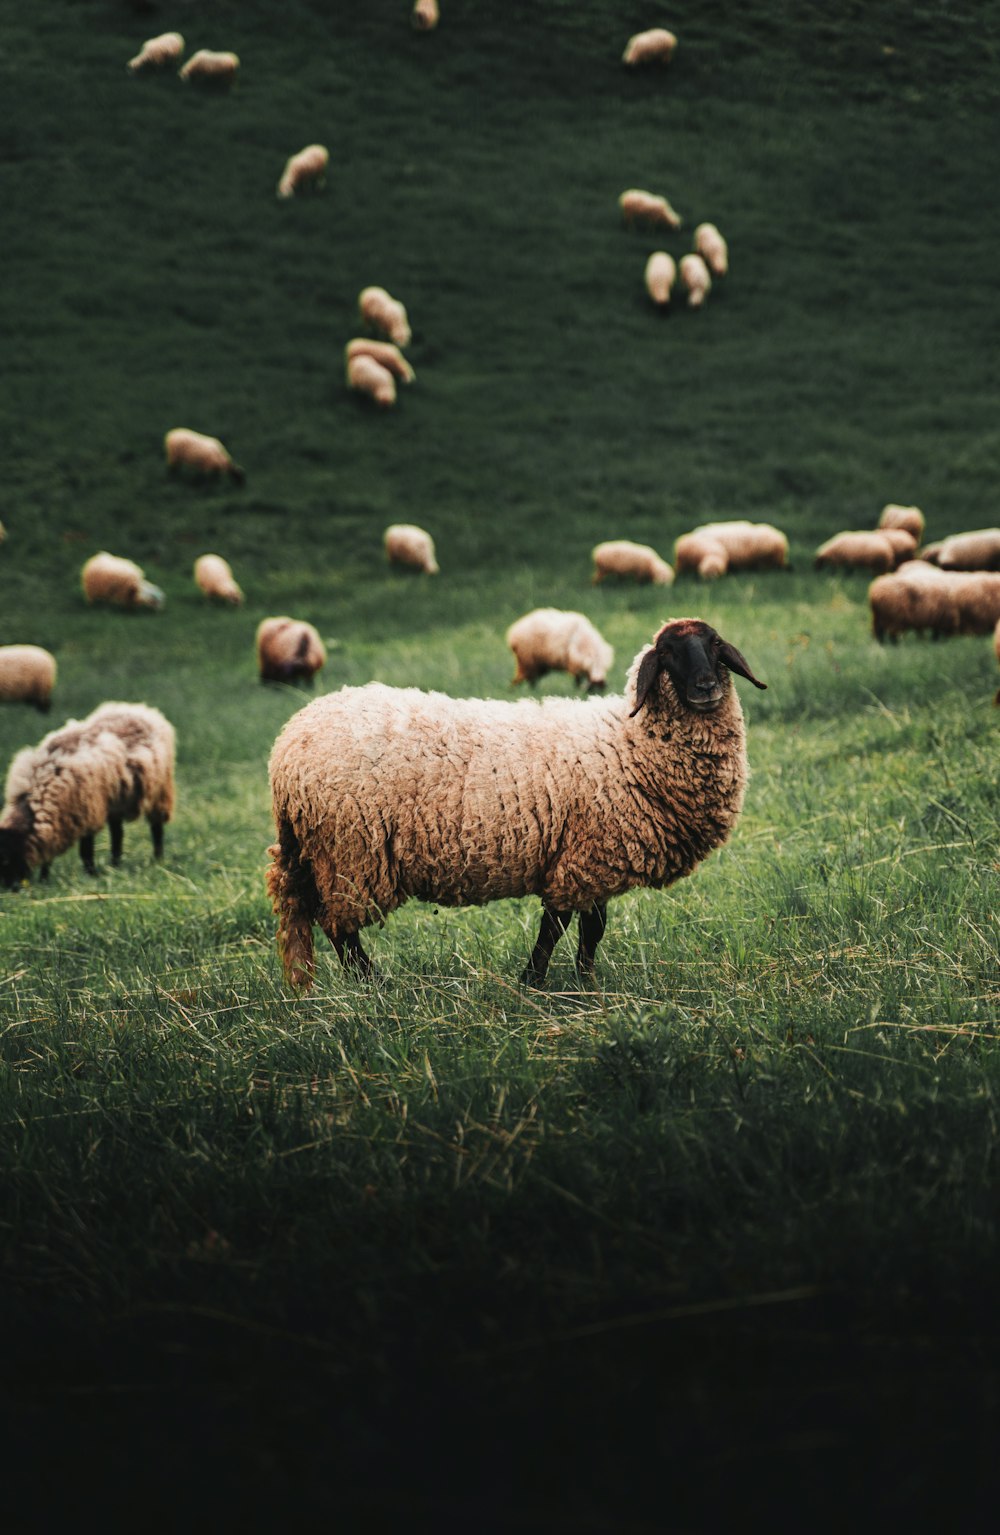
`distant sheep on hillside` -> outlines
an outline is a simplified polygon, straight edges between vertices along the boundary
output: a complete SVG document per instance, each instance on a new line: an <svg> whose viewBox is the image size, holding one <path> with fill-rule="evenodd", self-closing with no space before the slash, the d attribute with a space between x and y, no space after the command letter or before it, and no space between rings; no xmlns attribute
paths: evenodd
<svg viewBox="0 0 1000 1535"><path fill-rule="evenodd" d="M839 566L885 572L893 570L898 562L897 549L887 530L860 530L840 532L824 542L816 551L814 563L817 570L827 566Z"/></svg>
<svg viewBox="0 0 1000 1535"><path fill-rule="evenodd" d="M414 28L421 31L433 30L438 25L440 18L438 0L416 0L411 13L411 23Z"/></svg>
<svg viewBox="0 0 1000 1535"><path fill-rule="evenodd" d="M660 308L669 304L672 290L677 274L676 265L671 255L664 251L655 251L648 258L645 269L644 278L646 290L652 302Z"/></svg>
<svg viewBox="0 0 1000 1535"><path fill-rule="evenodd" d="M345 347L345 367L355 356L367 356L372 358L379 364L393 374L397 381L408 384L413 382L416 376L413 368L400 350L394 343L365 338L355 338L348 341Z"/></svg>
<svg viewBox="0 0 1000 1535"><path fill-rule="evenodd" d="M679 277L688 294L687 303L689 308L699 308L703 306L712 287L712 279L708 267L700 254L688 253L682 257L679 266Z"/></svg>
<svg viewBox="0 0 1000 1535"><path fill-rule="evenodd" d="M552 670L564 671L572 675L577 683L587 681L589 691L603 690L614 659L614 651L592 623L582 613L551 608L538 608L524 615L510 626L506 635L506 643L513 653L517 664L512 686L524 681L532 683Z"/></svg>
<svg viewBox="0 0 1000 1535"><path fill-rule="evenodd" d="M220 440L190 429L177 427L168 431L163 439L168 473L186 468L201 476L227 475L238 485L243 486L246 477L243 468L235 462Z"/></svg>
<svg viewBox="0 0 1000 1535"><path fill-rule="evenodd" d="M180 79L186 82L194 81L205 84L230 85L235 81L240 65L240 58L233 52L202 49L196 52L178 72Z"/></svg>
<svg viewBox="0 0 1000 1535"><path fill-rule="evenodd" d="M41 647L28 644L0 645L0 702L23 702L33 704L40 712L48 712L57 674L57 664L51 653Z"/></svg>
<svg viewBox="0 0 1000 1535"><path fill-rule="evenodd" d="M725 276L728 272L728 245L716 226L711 223L704 222L698 225L694 232L695 250L702 257L713 275L717 277Z"/></svg>
<svg viewBox="0 0 1000 1535"><path fill-rule="evenodd" d="M412 336L406 309L402 303L394 298L383 287L369 286L362 290L358 299L359 310L362 320L374 330L381 333L398 346L403 347L410 344Z"/></svg>
<svg viewBox="0 0 1000 1535"><path fill-rule="evenodd" d="M915 506L907 506L891 503L884 506L880 515L878 526L880 530L900 528L910 533L918 546L922 540L925 528L925 519L922 510Z"/></svg>
<svg viewBox="0 0 1000 1535"><path fill-rule="evenodd" d="M673 584L674 572L671 566L657 554L653 547L626 540L614 540L600 543L591 551L594 566L593 583L597 584L603 581L605 576L611 574L663 586Z"/></svg>
<svg viewBox="0 0 1000 1535"><path fill-rule="evenodd" d="M263 619L256 630L256 649L259 677L262 682L303 682L310 686L316 674L326 662L327 653L320 635L312 624L284 616Z"/></svg>
<svg viewBox="0 0 1000 1535"><path fill-rule="evenodd" d="M396 404L397 394L395 378L392 372L368 354L356 354L348 358L346 368L347 381L350 388L356 392L366 395L382 408L388 408Z"/></svg>
<svg viewBox="0 0 1000 1535"><path fill-rule="evenodd" d="M625 191L620 195L618 202L626 227L633 227L636 223L656 227L665 227L675 231L681 226L682 220L664 196L650 193L641 189L632 188Z"/></svg>
<svg viewBox="0 0 1000 1535"><path fill-rule="evenodd" d="M277 186L277 196L282 199L291 198L308 186L318 187L323 184L330 159L328 150L323 144L310 144L289 158Z"/></svg>
<svg viewBox="0 0 1000 1535"><path fill-rule="evenodd" d="M383 537L385 552L390 563L412 566L429 574L440 573L436 558L434 542L430 534L419 526L408 524L393 524L386 528Z"/></svg>
<svg viewBox="0 0 1000 1535"><path fill-rule="evenodd" d="M622 62L631 67L653 64L665 65L671 60L677 46L677 37L665 28L653 28L633 35L629 40L622 56Z"/></svg>
<svg viewBox="0 0 1000 1535"><path fill-rule="evenodd" d="M224 558L216 554L208 553L199 557L194 563L194 578L197 585L205 595L234 606L242 604L244 595L234 577L230 566Z"/></svg>
<svg viewBox="0 0 1000 1535"><path fill-rule="evenodd" d="M155 69L174 63L180 58L186 45L183 36L177 32L166 32L144 42L140 51L136 56L129 60L126 67L130 73L142 72L148 68Z"/></svg>
<svg viewBox="0 0 1000 1535"><path fill-rule="evenodd" d="M145 608L157 610L163 607L165 599L163 591L145 579L142 569L131 560L100 551L85 562L81 571L81 582L85 598L90 603L102 603L128 609Z"/></svg>
<svg viewBox="0 0 1000 1535"><path fill-rule="evenodd" d="M974 571L979 570L1000 570L1000 528L994 527L947 536L943 541L937 557L938 566L943 569Z"/></svg>

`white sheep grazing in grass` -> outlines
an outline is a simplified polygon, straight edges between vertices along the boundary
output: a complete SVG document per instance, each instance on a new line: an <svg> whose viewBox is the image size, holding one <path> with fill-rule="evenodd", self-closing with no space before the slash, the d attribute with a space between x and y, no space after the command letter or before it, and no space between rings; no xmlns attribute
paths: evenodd
<svg viewBox="0 0 1000 1535"><path fill-rule="evenodd" d="M205 477L227 474L238 486L245 483L245 472L241 466L234 462L229 452L219 439L187 428L178 427L168 431L163 439L168 472L186 469Z"/></svg>
<svg viewBox="0 0 1000 1535"><path fill-rule="evenodd" d="M369 286L360 292L358 300L359 311L363 321L374 330L382 334L399 347L410 345L412 334L405 305L392 297L383 287Z"/></svg>
<svg viewBox="0 0 1000 1535"><path fill-rule="evenodd" d="M677 270L673 257L667 252L659 250L650 254L645 267L644 280L646 290L653 303L660 307L669 305L672 289L676 280Z"/></svg>
<svg viewBox="0 0 1000 1535"><path fill-rule="evenodd" d="M708 853L725 842L740 817L748 775L743 714L729 675L734 672L763 688L738 650L700 619L678 619L664 625L631 664L624 696L503 702L370 684L329 694L295 714L276 740L269 763L276 837L266 882L278 917L278 945L289 985L307 988L314 976L313 923L321 925L344 966L368 976L371 966L358 933L414 897L446 906L479 905L498 899L536 894L543 900L540 932L521 981L541 984L556 942L575 912L581 914L577 969L589 974L605 927L608 900L636 887L661 888L692 872Z"/></svg>
<svg viewBox="0 0 1000 1535"><path fill-rule="evenodd" d="M85 598L90 603L101 603L128 609L140 608L157 610L163 607L165 600L163 591L145 579L142 569L133 561L101 550L85 562L81 570L81 583Z"/></svg>
<svg viewBox="0 0 1000 1535"><path fill-rule="evenodd" d="M411 24L416 30L425 31L433 30L438 25L440 18L438 0L415 0L411 15Z"/></svg>
<svg viewBox="0 0 1000 1535"><path fill-rule="evenodd" d="M392 372L368 354L357 354L347 359L346 374L349 387L355 392L366 395L381 408L390 408L396 403L397 393L395 378Z"/></svg>
<svg viewBox="0 0 1000 1535"><path fill-rule="evenodd" d="M317 188L323 185L330 158L328 149L323 144L310 144L289 158L276 188L278 199L289 199L309 186Z"/></svg>
<svg viewBox="0 0 1000 1535"><path fill-rule="evenodd" d="M1000 528L995 527L947 536L943 541L937 556L937 564L943 569L974 571L1000 570Z"/></svg>
<svg viewBox="0 0 1000 1535"><path fill-rule="evenodd" d="M230 85L235 81L240 65L240 59L236 53L229 51L217 51L202 49L193 54L179 72L180 79L186 82L193 81L205 84Z"/></svg>
<svg viewBox="0 0 1000 1535"><path fill-rule="evenodd" d="M925 517L920 507L891 503L885 505L880 514L878 525L879 530L898 528L908 532L912 535L917 545L921 542L925 528Z"/></svg>
<svg viewBox="0 0 1000 1535"><path fill-rule="evenodd" d="M283 615L263 619L258 626L255 639L259 679L264 682L304 683L311 686L315 676L327 660L326 648L316 628L310 623Z"/></svg>
<svg viewBox="0 0 1000 1535"><path fill-rule="evenodd" d="M200 590L207 596L234 606L241 605L245 597L234 577L229 563L222 557L213 553L206 553L195 560L193 572L195 581Z"/></svg>
<svg viewBox="0 0 1000 1535"><path fill-rule="evenodd" d="M828 566L842 566L847 568L868 569L881 573L893 570L897 563L897 549L887 530L860 530L840 532L824 542L816 551L814 565L818 569Z"/></svg>
<svg viewBox="0 0 1000 1535"><path fill-rule="evenodd" d="M744 518L701 525L692 530L696 535L705 537L721 545L726 553L726 570L740 570L762 568L787 568L789 548L787 536L771 524L755 523Z"/></svg>
<svg viewBox="0 0 1000 1535"><path fill-rule="evenodd" d="M368 356L392 373L397 381L407 384L412 383L416 377L414 369L397 346L393 343L367 338L353 338L345 345L345 368L355 356Z"/></svg>
<svg viewBox="0 0 1000 1535"><path fill-rule="evenodd" d="M872 610L873 632L880 641L887 636L892 639L906 630L930 629L935 637L951 635L979 635L991 633L1000 618L1000 573L943 571L922 561L912 559L898 571L878 578L869 586L869 602Z"/></svg>
<svg viewBox="0 0 1000 1535"><path fill-rule="evenodd" d="M728 556L725 548L719 539L706 534L692 531L677 538L674 548L674 565L677 574L693 573L705 580L714 580L725 574L729 566Z"/></svg>
<svg viewBox="0 0 1000 1535"><path fill-rule="evenodd" d="M163 827L173 814L175 742L174 728L157 709L138 704L111 702L101 705L82 721L71 720L13 758L7 777L5 803L0 819L0 883L12 888L28 879L33 868L40 867L43 880L53 859L78 842L85 871L95 875L94 836L107 823L110 832L112 865L120 863L123 823L145 815L150 827L155 859L163 852Z"/></svg>
<svg viewBox="0 0 1000 1535"><path fill-rule="evenodd" d="M713 275L719 278L728 274L728 244L714 224L704 221L694 230L695 251L700 254Z"/></svg>
<svg viewBox="0 0 1000 1535"><path fill-rule="evenodd" d="M679 277L688 294L687 303L689 308L699 308L703 306L712 288L712 280L709 269L701 255L697 253L688 253L682 257L679 266Z"/></svg>
<svg viewBox="0 0 1000 1535"><path fill-rule="evenodd" d="M676 231L683 221L664 196L632 187L621 193L618 202L625 225L630 228L638 224L655 227L665 227Z"/></svg>
<svg viewBox="0 0 1000 1535"><path fill-rule="evenodd" d="M628 41L622 57L622 62L628 66L633 67L654 64L664 65L670 62L677 47L677 37L666 28L653 28L633 35Z"/></svg>
<svg viewBox="0 0 1000 1535"><path fill-rule="evenodd" d="M506 634L506 642L517 662L512 687L523 681L532 683L554 670L567 672L579 683L587 681L589 691L602 690L606 685L607 675L613 663L614 651L590 620L582 613L552 608L538 608L524 615L510 626Z"/></svg>
<svg viewBox="0 0 1000 1535"><path fill-rule="evenodd" d="M613 540L600 543L592 549L594 569L592 580L595 585L602 582L607 575L616 575L640 582L645 582L665 586L671 585L674 580L674 570L652 547L627 540Z"/></svg>
<svg viewBox="0 0 1000 1535"><path fill-rule="evenodd" d="M387 558L391 564L411 566L429 574L439 574L439 566L436 560L434 541L429 533L419 526L410 524L393 524L386 528L382 538Z"/></svg>
<svg viewBox="0 0 1000 1535"><path fill-rule="evenodd" d="M177 62L183 53L185 45L184 37L179 32L166 32L144 42L139 53L128 61L127 68L130 73L141 72L149 68L156 69Z"/></svg>
<svg viewBox="0 0 1000 1535"><path fill-rule="evenodd" d="M56 682L57 664L54 656L44 648L29 644L0 645L0 702L23 702L32 704L42 712L48 712L51 706L51 696Z"/></svg>

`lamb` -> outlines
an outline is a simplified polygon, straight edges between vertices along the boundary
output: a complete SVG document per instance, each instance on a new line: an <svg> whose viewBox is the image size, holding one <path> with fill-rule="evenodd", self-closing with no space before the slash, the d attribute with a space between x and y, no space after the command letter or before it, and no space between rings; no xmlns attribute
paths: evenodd
<svg viewBox="0 0 1000 1535"><path fill-rule="evenodd" d="M1000 570L1000 528L995 527L947 536L942 542L937 562L942 569L973 571L983 571Z"/></svg>
<svg viewBox="0 0 1000 1535"><path fill-rule="evenodd" d="M631 227L637 223L673 229L678 229L683 221L664 196L633 188L625 191L620 195L618 201L626 227Z"/></svg>
<svg viewBox="0 0 1000 1535"><path fill-rule="evenodd" d="M858 569L868 569L883 573L893 570L897 563L897 551L892 539L886 535L888 530L840 532L827 540L816 550L814 562L815 568L820 569L829 566L841 566Z"/></svg>
<svg viewBox="0 0 1000 1535"><path fill-rule="evenodd" d="M312 624L285 616L262 619L256 631L256 651L260 682L286 682L291 684L300 681L310 687L317 673L327 661L327 653L320 635Z"/></svg>
<svg viewBox="0 0 1000 1535"><path fill-rule="evenodd" d="M411 24L416 30L427 31L432 30L438 25L440 17L438 0L415 0L411 16Z"/></svg>
<svg viewBox="0 0 1000 1535"><path fill-rule="evenodd" d="M910 533L913 537L916 545L920 545L925 529L925 519L922 510L915 506L907 506L892 503L884 505L880 515L878 526L880 530L900 528Z"/></svg>
<svg viewBox="0 0 1000 1535"><path fill-rule="evenodd" d="M224 558L216 554L209 553L201 556L194 563L194 579L199 588L208 596L235 606L242 604L245 596L234 577L230 566Z"/></svg>
<svg viewBox="0 0 1000 1535"><path fill-rule="evenodd" d="M163 591L145 579L142 569L131 560L100 551L85 562L81 571L81 583L86 600L91 603L103 603L128 609L143 608L158 610L163 607L165 599Z"/></svg>
<svg viewBox="0 0 1000 1535"><path fill-rule="evenodd" d="M234 461L228 451L219 439L190 429L179 427L169 430L164 436L164 446L168 472L187 469L201 476L228 475L237 485L242 486L246 478L244 469Z"/></svg>
<svg viewBox="0 0 1000 1535"><path fill-rule="evenodd" d="M583 613L552 608L538 608L524 615L508 628L505 641L513 652L517 663L512 687L525 680L532 684L552 670L566 671L579 683L587 680L589 692L603 690L614 659L614 651Z"/></svg>
<svg viewBox="0 0 1000 1535"><path fill-rule="evenodd" d="M154 859L163 857L163 828L174 810L175 731L159 710L140 704L109 702L98 707L82 721L70 720L62 728L45 736L37 746L23 749L13 759L7 777L5 803L0 818L0 884L12 888L30 878L31 870L38 867L44 880L53 859L78 842L85 871L94 875L94 835L108 824L113 866L121 861L124 822L145 816L151 831Z"/></svg>
<svg viewBox="0 0 1000 1535"><path fill-rule="evenodd" d="M366 395L381 408L390 408L395 404L397 397L396 383L393 373L368 354L356 354L348 359L346 367L347 382L350 388L356 392Z"/></svg>
<svg viewBox="0 0 1000 1535"><path fill-rule="evenodd" d="M542 927L520 980L537 985L544 980L552 950L575 911L580 914L577 968L589 974L606 924L608 899L637 887L663 888L691 871L732 832L741 811L748 776L743 715L729 676L732 671L763 688L738 650L698 618L666 623L632 663L623 697L500 702L370 684L329 694L294 715L275 742L269 763L276 837L266 882L278 917L278 944L289 985L308 988L314 976L313 923L319 923L345 966L367 977L372 968L358 934L414 896L446 906L478 905L506 897L542 896Z"/></svg>
<svg viewBox="0 0 1000 1535"><path fill-rule="evenodd" d="M728 274L728 244L714 224L703 221L694 231L695 250L702 257L713 276L720 277Z"/></svg>
<svg viewBox="0 0 1000 1535"><path fill-rule="evenodd" d="M178 72L180 79L186 82L193 81L208 84L228 86L234 82L240 66L240 59L236 53L229 51L220 52L201 48L194 54Z"/></svg>
<svg viewBox="0 0 1000 1535"><path fill-rule="evenodd" d="M40 712L48 712L51 706L51 696L57 676L57 664L53 655L44 648L29 644L0 645L0 701L32 703Z"/></svg>
<svg viewBox="0 0 1000 1535"><path fill-rule="evenodd" d="M403 347L410 344L412 336L406 309L402 303L394 298L382 287L370 286L362 290L358 298L359 312L364 322L374 330L384 335L398 346Z"/></svg>
<svg viewBox="0 0 1000 1535"><path fill-rule="evenodd" d="M614 540L600 543L591 551L594 565L593 583L598 584L609 574L623 576L642 582L651 582L656 585L670 586L674 580L674 572L671 566L657 554L653 547L626 540Z"/></svg>
<svg viewBox="0 0 1000 1535"><path fill-rule="evenodd" d="M430 534L418 526L410 524L393 524L386 528L382 539L389 563L412 566L429 574L439 574L439 566L436 559L434 542Z"/></svg>
<svg viewBox="0 0 1000 1535"><path fill-rule="evenodd" d="M688 293L687 303L689 308L699 308L703 306L712 287L712 278L706 263L699 253L688 253L680 259L679 276Z"/></svg>
<svg viewBox="0 0 1000 1535"><path fill-rule="evenodd" d="M176 62L184 52L185 40L179 32L166 32L144 42L140 51L136 56L128 61L127 69L134 74L150 68L159 68Z"/></svg>
<svg viewBox="0 0 1000 1535"><path fill-rule="evenodd" d="M676 265L672 257L665 251L659 250L652 253L647 260L644 276L646 290L653 303L660 307L664 307L669 304L677 273Z"/></svg>
<svg viewBox="0 0 1000 1535"><path fill-rule="evenodd" d="M677 45L677 37L665 28L653 28L633 35L628 41L622 57L622 62L631 68L651 64L665 65L670 62Z"/></svg>
<svg viewBox="0 0 1000 1535"><path fill-rule="evenodd" d="M369 356L391 373L397 381L408 384L413 382L416 376L413 368L400 350L394 343L365 338L353 338L345 345L345 367L355 356Z"/></svg>
<svg viewBox="0 0 1000 1535"><path fill-rule="evenodd" d="M310 144L289 158L277 186L277 197L287 200L309 186L316 187L323 185L330 158L328 149L323 144Z"/></svg>

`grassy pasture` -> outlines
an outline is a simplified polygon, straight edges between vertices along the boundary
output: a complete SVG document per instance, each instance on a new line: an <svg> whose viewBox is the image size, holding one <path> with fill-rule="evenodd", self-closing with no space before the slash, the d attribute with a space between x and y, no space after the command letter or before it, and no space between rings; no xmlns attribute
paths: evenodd
<svg viewBox="0 0 1000 1535"><path fill-rule="evenodd" d="M994 1487L999 987L996 665L986 638L879 649L869 636L865 577L813 573L812 549L837 528L871 526L887 499L921 504L932 536L995 522L1000 455L996 350L994 153L1000 6L682 4L664 18L682 40L669 71L634 75L618 63L627 36L661 19L616 0L443 2L439 31L414 35L405 4L51 2L0 11L6 271L0 641L47 644L61 667L53 714L0 710L0 759L110 696L155 702L177 726L179 806L157 869L143 828L126 828L124 866L88 882L71 852L42 887L0 896L0 1272L8 1334L4 1419L12 1468L56 1444L70 1483L117 1447L102 1495L109 1512L184 1502L207 1473L201 1510L302 1506L371 1529L402 1518L554 1530L724 1529L733 1515L822 1524L836 1504L973 1526ZM256 684L251 637L266 613L308 616L331 643L320 689L373 679L503 697L513 668L503 629L535 603L584 608L616 648L616 679L665 616L700 614L744 650L768 692L742 687L754 774L738 833L687 883L615 902L594 988L580 989L564 939L543 994L515 987L538 915L527 901L462 912L407 906L371 942L387 979L366 991L323 952L315 992L295 999L281 987L262 875L271 832L265 758L303 693ZM659 547L709 516L747 514L788 530L795 569L661 591L588 583L593 542L626 535ZM347 394L341 364L361 287L377 281L408 303L417 382L383 415ZM640 286L647 252L663 243L678 257L702 217L728 234L733 268L700 314L652 314ZM124 71L143 38L176 25L195 47L234 47L244 68L228 95ZM78 567L102 546L138 559L168 599L155 617L87 610ZM220 435L248 471L244 490L168 478L160 441L178 423ZM443 571L434 581L386 569L380 533L394 519L432 529ZM667 192L686 224L666 241L621 229L615 199L630 184ZM315 139L332 149L327 187L284 205L273 194L288 153ZM207 607L190 580L193 558L211 548L229 557L248 599L238 612ZM9 1507L39 1518L48 1484L11 1474Z"/></svg>

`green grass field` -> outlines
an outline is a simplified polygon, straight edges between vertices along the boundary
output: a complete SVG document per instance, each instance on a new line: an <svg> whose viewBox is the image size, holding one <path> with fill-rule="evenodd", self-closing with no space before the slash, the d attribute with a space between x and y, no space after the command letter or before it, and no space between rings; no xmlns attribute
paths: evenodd
<svg viewBox="0 0 1000 1535"><path fill-rule="evenodd" d="M45 644L60 665L52 715L0 710L0 760L109 697L155 703L178 729L178 808L157 867L144 826L126 827L124 865L89 880L70 851L43 884L0 896L0 1266L9 1365L0 1389L14 1523L41 1529L53 1500L98 1488L106 1518L303 1510L363 1531L397 1524L608 1532L825 1527L839 1508L917 1526L979 1529L996 1489L999 1018L996 662L988 638L874 644L863 576L814 573L813 549L838 528L873 526L885 501L920 504L931 537L997 522L996 128L1000 5L679 1L665 14L615 0L444 0L437 32L413 33L407 0L179 3L55 0L0 10L5 263L0 641ZM361 987L325 949L308 998L283 988L262 876L272 832L266 766L274 736L307 695L257 683L252 635L267 613L310 618L330 644L318 691L371 680L506 697L506 625L536 604L584 609L617 650L613 685L666 616L701 615L743 651L769 691L741 686L753 776L738 831L688 882L614 902L594 986L580 987L565 939L543 993L516 986L538 922L536 901L456 912L409 904L370 940L384 981ZM591 545L621 535L659 548L709 518L747 515L787 530L795 569L657 589L589 582ZM382 283L408 305L416 382L384 413L346 391L342 355L364 285ZM702 218L728 235L732 267L701 312L654 313L641 288L650 249L682 254ZM238 51L241 78L228 94L124 70L144 37L178 26L189 44ZM168 599L155 616L87 608L78 570L101 547L137 559ZM161 437L180 423L220 436L248 471L243 490L168 477ZM430 528L443 570L432 579L387 568L380 536L394 519ZM667 239L623 230L615 201L627 185L665 192L686 222ZM285 204L274 195L287 155L315 139L332 150L326 188ZM207 549L226 555L248 596L241 610L210 608L192 584L191 563ZM681 39L669 70L635 73L619 64L629 34L661 23Z"/></svg>

